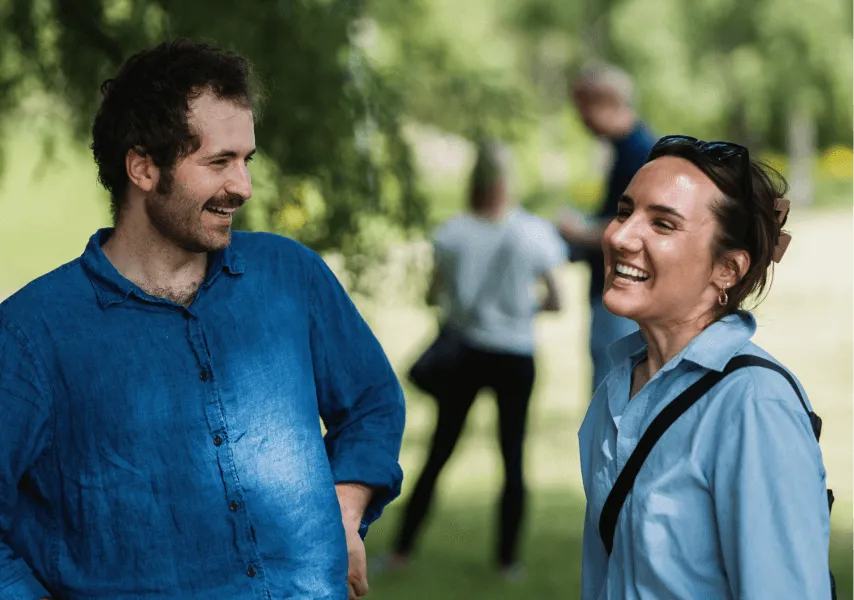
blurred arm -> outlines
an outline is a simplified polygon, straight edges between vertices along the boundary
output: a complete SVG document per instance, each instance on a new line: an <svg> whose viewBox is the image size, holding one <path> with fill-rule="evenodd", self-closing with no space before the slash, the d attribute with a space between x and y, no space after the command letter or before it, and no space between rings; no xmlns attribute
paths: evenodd
<svg viewBox="0 0 854 600"><path fill-rule="evenodd" d="M604 235L605 230L610 220L606 219L597 220L592 222L585 222L579 219L570 218L565 216L557 222L557 228L562 238L570 244L587 248L600 249Z"/></svg>
<svg viewBox="0 0 854 600"><path fill-rule="evenodd" d="M438 270L434 269L433 273L432 273L426 296L426 302L428 306L439 306L440 294L442 287L442 278Z"/></svg>
<svg viewBox="0 0 854 600"><path fill-rule="evenodd" d="M562 310L562 298L557 283L555 269L552 269L543 274L542 279L545 285L546 295L539 308L540 312L557 312Z"/></svg>

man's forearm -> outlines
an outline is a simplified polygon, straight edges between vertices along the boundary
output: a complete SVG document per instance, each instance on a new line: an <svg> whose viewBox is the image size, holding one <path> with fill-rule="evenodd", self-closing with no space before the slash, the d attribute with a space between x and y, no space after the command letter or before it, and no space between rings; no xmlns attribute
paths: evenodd
<svg viewBox="0 0 854 600"><path fill-rule="evenodd" d="M357 483L342 483L335 486L345 527L359 528L366 509L370 502L373 495L373 490L369 487L365 485Z"/></svg>
<svg viewBox="0 0 854 600"><path fill-rule="evenodd" d="M603 239L605 230L610 220L600 220L589 224L587 228L579 235L576 241L577 244L590 248L601 249Z"/></svg>

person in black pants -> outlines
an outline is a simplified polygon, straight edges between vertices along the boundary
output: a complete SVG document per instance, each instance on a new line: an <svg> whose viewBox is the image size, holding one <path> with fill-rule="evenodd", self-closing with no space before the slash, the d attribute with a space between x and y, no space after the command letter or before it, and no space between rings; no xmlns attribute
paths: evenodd
<svg viewBox="0 0 854 600"><path fill-rule="evenodd" d="M446 310L445 326L459 336L461 349L441 391L435 393L439 411L428 459L406 506L390 567L398 569L407 563L420 528L429 511L438 477L451 455L463 429L466 417L479 391L489 387L497 397L505 483L501 501L499 545L496 558L502 573L511 579L522 575L517 553L524 508L523 449L528 408L535 378L533 320L537 311L561 309L553 269L564 262L564 244L553 225L517 208L510 208L506 188L506 155L500 145L483 144L472 178L469 211L446 222L434 235L436 269L433 290L443 290ZM539 303L532 287L539 280L545 283L545 299Z"/></svg>
<svg viewBox="0 0 854 600"><path fill-rule="evenodd" d="M428 459L409 501L397 542L396 553L404 557L410 553L416 534L428 511L438 476L450 457L464 426L467 414L478 392L485 387L495 390L498 406L501 451L503 456L505 482L500 511L500 537L498 555L499 565L509 573L516 563L516 550L523 513L525 491L523 479L523 444L529 402L535 377L534 357L470 349L460 364L455 390L440 402L437 423Z"/></svg>

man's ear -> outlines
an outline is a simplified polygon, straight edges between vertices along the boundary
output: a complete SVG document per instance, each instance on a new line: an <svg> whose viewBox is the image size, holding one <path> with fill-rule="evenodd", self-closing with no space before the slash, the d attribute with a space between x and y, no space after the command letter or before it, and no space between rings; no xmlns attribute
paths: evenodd
<svg viewBox="0 0 854 600"><path fill-rule="evenodd" d="M129 150L126 156L126 169L128 177L131 183L145 192L150 192L155 189L159 179L160 170L154 163L148 153L141 148L137 147Z"/></svg>
<svg viewBox="0 0 854 600"><path fill-rule="evenodd" d="M750 257L747 251L743 250L728 252L718 263L713 272L713 283L717 288L721 289L731 288L742 279L749 269L750 265Z"/></svg>

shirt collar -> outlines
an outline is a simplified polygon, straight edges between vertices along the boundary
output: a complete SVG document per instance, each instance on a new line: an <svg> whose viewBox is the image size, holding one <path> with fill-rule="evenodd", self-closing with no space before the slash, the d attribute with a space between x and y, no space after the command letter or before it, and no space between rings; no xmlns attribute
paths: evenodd
<svg viewBox="0 0 854 600"><path fill-rule="evenodd" d="M639 119L627 134L621 138L612 142L617 151L620 152L633 145L639 140L643 138L646 132L645 126Z"/></svg>
<svg viewBox="0 0 854 600"><path fill-rule="evenodd" d="M92 235L81 258L82 264L94 287L101 306L105 308L111 305L123 302L132 292L142 297L149 297L144 291L120 274L103 252L102 246L114 231L114 228L102 228ZM224 249L210 254L208 270L203 287L209 287L220 271L225 270L234 276L244 273L245 263L240 254L230 245Z"/></svg>
<svg viewBox="0 0 854 600"><path fill-rule="evenodd" d="M684 360L690 361L700 366L711 370L722 371L728 362L752 337L756 330L756 320L750 312L738 311L736 313L723 317L708 327L693 339L681 352L662 367L663 371L671 370ZM619 365L640 355L647 349L647 343L641 331L637 331L612 344L609 350L613 365Z"/></svg>

